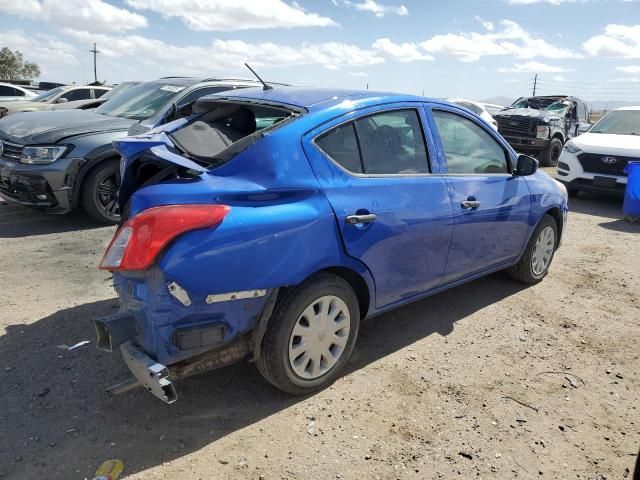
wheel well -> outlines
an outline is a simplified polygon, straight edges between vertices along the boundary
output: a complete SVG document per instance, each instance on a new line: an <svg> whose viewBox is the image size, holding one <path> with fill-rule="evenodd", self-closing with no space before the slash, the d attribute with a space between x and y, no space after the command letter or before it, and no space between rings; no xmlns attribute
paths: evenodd
<svg viewBox="0 0 640 480"><path fill-rule="evenodd" d="M370 302L370 293L367 284L360 274L346 267L332 267L322 270L340 277L350 284L357 296L360 310L360 316L362 320L367 314Z"/></svg>
<svg viewBox="0 0 640 480"><path fill-rule="evenodd" d="M545 213L549 215L555 220L558 230L558 239L556 243L556 249L562 235L563 227L563 218L560 208L554 207Z"/></svg>
<svg viewBox="0 0 640 480"><path fill-rule="evenodd" d="M84 166L87 168L81 168L74 183L74 203L76 206L79 205L83 189L84 189L84 181L87 176L96 168L101 165L105 162L112 160L119 160L120 156L116 154L111 154L104 157L97 157L92 161Z"/></svg>
<svg viewBox="0 0 640 480"><path fill-rule="evenodd" d="M552 136L552 140L554 138L558 138L564 145L564 138L562 134L560 133L556 133Z"/></svg>

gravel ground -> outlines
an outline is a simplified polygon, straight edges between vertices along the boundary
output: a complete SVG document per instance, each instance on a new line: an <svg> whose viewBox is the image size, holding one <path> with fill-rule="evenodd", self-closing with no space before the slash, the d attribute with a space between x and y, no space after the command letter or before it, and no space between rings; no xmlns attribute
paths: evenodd
<svg viewBox="0 0 640 480"><path fill-rule="evenodd" d="M583 195L571 200L571 219L549 275L539 286L527 287L511 282L502 272L413 304L365 323L347 374L328 389L305 399L286 396L265 383L251 364L236 365L178 383L180 400L169 407L141 390L112 398L103 389L127 377L126 367L118 356L96 351L90 318L114 311L117 305L108 275L95 268L114 228L97 227L82 215L55 217L0 203L0 277L3 281L0 303L0 374L4 387L0 417L0 477L15 479L88 479L103 460L122 458L127 479L366 479L511 478L605 479L632 478L640 441L640 242L640 226L622 222L620 200ZM70 352L57 347L63 344L72 345L85 339L93 342Z"/></svg>

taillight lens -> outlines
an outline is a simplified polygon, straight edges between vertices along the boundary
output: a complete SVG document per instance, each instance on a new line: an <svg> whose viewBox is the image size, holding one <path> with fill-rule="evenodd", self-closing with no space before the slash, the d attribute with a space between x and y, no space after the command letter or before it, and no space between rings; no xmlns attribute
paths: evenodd
<svg viewBox="0 0 640 480"><path fill-rule="evenodd" d="M125 223L116 233L105 253L99 268L105 270L146 270L151 266L157 256L174 238L188 231L211 227L220 223L231 209L225 205L195 205L173 205L154 207L137 214Z"/></svg>

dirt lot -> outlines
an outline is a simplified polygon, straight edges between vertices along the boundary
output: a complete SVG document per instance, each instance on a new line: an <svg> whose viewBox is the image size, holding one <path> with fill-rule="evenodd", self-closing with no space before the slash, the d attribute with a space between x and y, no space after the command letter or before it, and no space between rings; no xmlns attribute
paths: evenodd
<svg viewBox="0 0 640 480"><path fill-rule="evenodd" d="M0 203L0 358L3 392L0 410L0 477L15 479L84 479L105 459L120 458L125 462L127 479L346 479L531 478L632 479L640 440L640 226L620 221L621 201L584 195L572 200L570 222L548 278L530 289L512 282L503 274L495 274L364 323L349 372L329 389L307 398L291 398L266 385L252 365L237 365L179 383L179 401L169 407L141 390L111 399L103 388L124 379L128 374L120 357L96 351L91 318L113 311L117 305L108 275L95 268L114 228L99 228L83 216L52 217ZM56 347L92 339L91 344L69 352Z"/></svg>

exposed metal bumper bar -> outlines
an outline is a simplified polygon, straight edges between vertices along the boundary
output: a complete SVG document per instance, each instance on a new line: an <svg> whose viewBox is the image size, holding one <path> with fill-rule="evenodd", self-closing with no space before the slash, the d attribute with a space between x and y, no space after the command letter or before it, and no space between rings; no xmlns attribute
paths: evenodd
<svg viewBox="0 0 640 480"><path fill-rule="evenodd" d="M168 368L152 359L140 348L134 345L130 342L126 342L120 346L124 360L139 384L149 391L153 395L166 403L171 404L177 400L177 394L174 384L168 379L169 373Z"/></svg>

